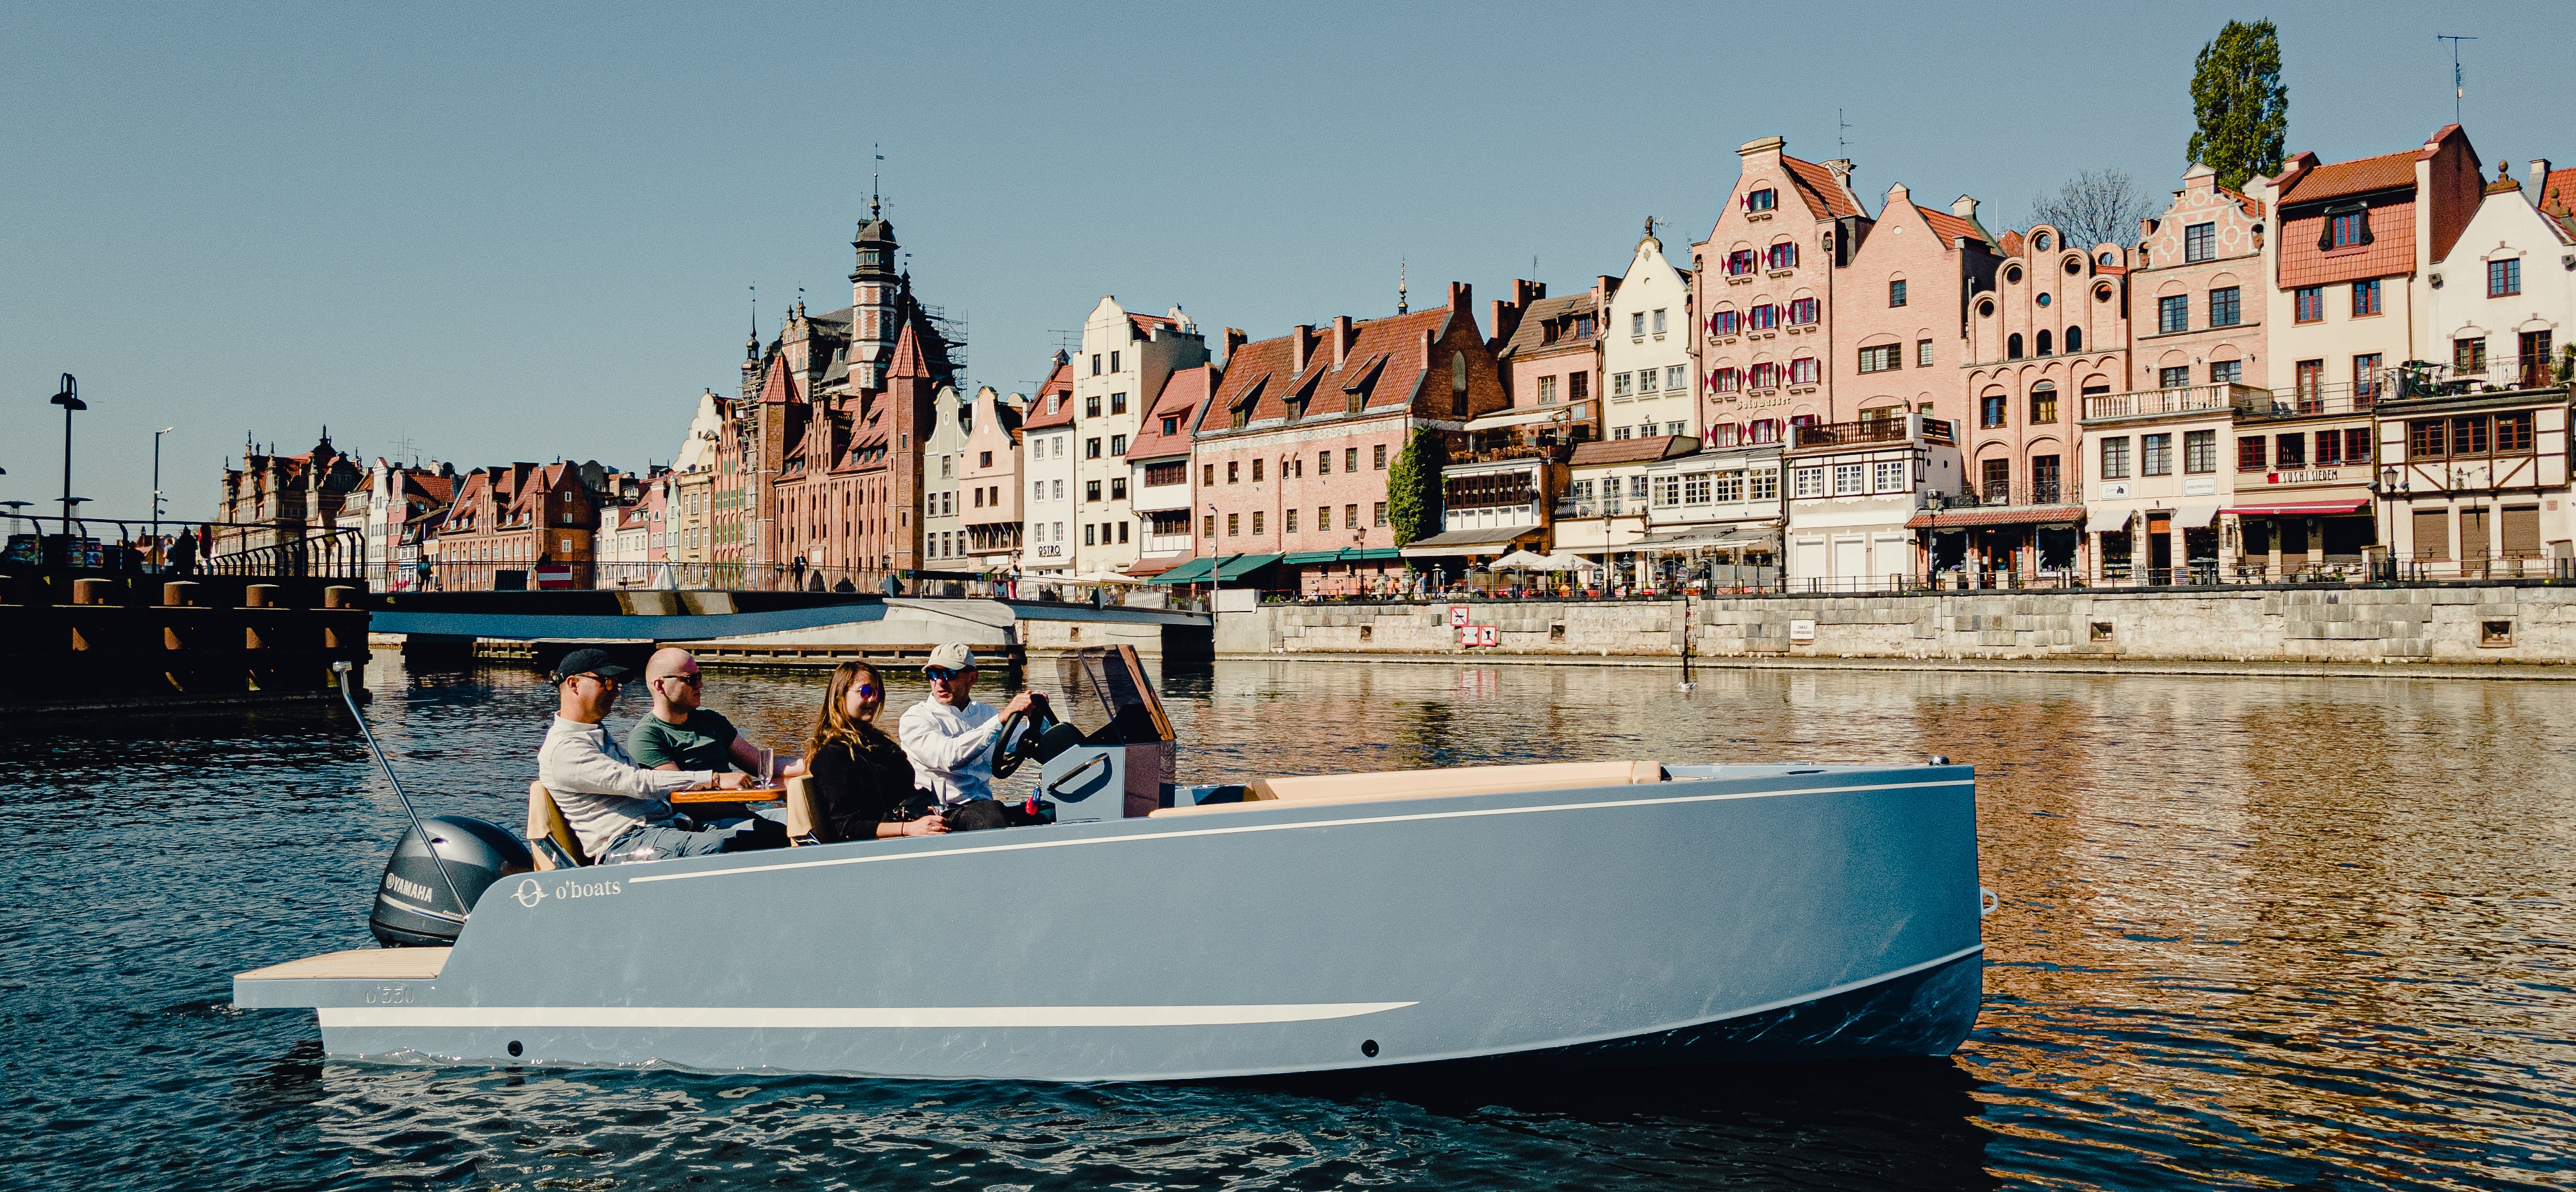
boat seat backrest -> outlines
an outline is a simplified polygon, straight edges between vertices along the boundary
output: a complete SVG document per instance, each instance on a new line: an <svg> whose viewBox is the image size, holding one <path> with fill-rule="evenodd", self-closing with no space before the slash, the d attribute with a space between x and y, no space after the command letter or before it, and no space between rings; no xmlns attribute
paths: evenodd
<svg viewBox="0 0 2576 1192"><path fill-rule="evenodd" d="M586 866L594 863L582 849L578 836L573 832L552 795L541 782L531 782L529 790L527 836L539 870L550 870L560 867L554 854L558 853L576 866ZM543 846L548 843L552 845L552 849Z"/></svg>
<svg viewBox="0 0 2576 1192"><path fill-rule="evenodd" d="M784 801L787 834L791 846L820 842L817 835L818 819L813 798L813 778L809 775L799 775L787 779L784 785Z"/></svg>
<svg viewBox="0 0 2576 1192"><path fill-rule="evenodd" d="M1246 783L1242 802L1159 809L1153 815L1189 814L1237 809L1269 803L1328 804L1598 787L1665 781L1663 766L1655 761L1611 761L1450 768L1446 769L1261 778Z"/></svg>

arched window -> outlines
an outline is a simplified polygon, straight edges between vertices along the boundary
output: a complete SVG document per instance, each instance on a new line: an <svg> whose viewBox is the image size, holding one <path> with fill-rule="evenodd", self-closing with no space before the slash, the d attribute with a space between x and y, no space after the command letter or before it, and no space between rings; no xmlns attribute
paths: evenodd
<svg viewBox="0 0 2576 1192"><path fill-rule="evenodd" d="M2053 382L2041 381L2032 386L2029 395L2030 415L2028 421L2034 424L2055 424L2058 420L2058 394Z"/></svg>
<svg viewBox="0 0 2576 1192"><path fill-rule="evenodd" d="M2036 333L2035 341L2036 355L2043 357L2052 355L2052 333L2047 330L2041 330Z"/></svg>
<svg viewBox="0 0 2576 1192"><path fill-rule="evenodd" d="M2038 251L2045 251L2049 249L2051 242L2049 234L2043 231L2036 234L2033 238L2033 248Z"/></svg>
<svg viewBox="0 0 2576 1192"><path fill-rule="evenodd" d="M2012 333L2007 340L2007 359L2022 359L2024 355L2024 344L2023 337L2018 333Z"/></svg>
<svg viewBox="0 0 2576 1192"><path fill-rule="evenodd" d="M2066 351L2071 354L2083 351L2081 327L2070 327L2066 333Z"/></svg>

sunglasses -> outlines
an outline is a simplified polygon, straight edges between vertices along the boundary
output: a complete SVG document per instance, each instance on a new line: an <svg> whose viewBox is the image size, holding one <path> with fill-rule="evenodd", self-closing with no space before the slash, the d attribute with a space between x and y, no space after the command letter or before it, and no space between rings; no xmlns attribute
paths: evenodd
<svg viewBox="0 0 2576 1192"><path fill-rule="evenodd" d="M617 690L621 685L621 680L609 678L589 672L583 672L569 677L568 682L573 679L588 679L611 690Z"/></svg>
<svg viewBox="0 0 2576 1192"><path fill-rule="evenodd" d="M926 667L924 671L926 678L935 681L949 681L961 676L975 673L974 668L954 669L942 667Z"/></svg>
<svg viewBox="0 0 2576 1192"><path fill-rule="evenodd" d="M875 697L880 693L877 685L864 683L855 686L853 690L862 697Z"/></svg>
<svg viewBox="0 0 2576 1192"><path fill-rule="evenodd" d="M694 687L702 687L703 681L703 674L691 673L675 673L662 677L666 681L677 681L686 683Z"/></svg>

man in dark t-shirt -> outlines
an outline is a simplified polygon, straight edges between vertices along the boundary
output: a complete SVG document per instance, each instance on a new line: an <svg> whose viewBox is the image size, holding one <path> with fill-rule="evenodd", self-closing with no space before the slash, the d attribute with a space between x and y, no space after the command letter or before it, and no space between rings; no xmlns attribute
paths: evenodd
<svg viewBox="0 0 2576 1192"><path fill-rule="evenodd" d="M764 751L739 733L726 717L700 706L702 679L695 658L683 649L667 648L657 651L646 664L645 679L653 699L652 711L638 720L626 737L626 750L639 766L654 769L721 772L737 769L753 774L756 780L766 780Z"/></svg>

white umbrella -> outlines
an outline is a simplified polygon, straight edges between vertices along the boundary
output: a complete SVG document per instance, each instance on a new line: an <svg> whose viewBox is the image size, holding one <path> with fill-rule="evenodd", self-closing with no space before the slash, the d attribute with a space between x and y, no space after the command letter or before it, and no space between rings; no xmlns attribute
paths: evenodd
<svg viewBox="0 0 2576 1192"><path fill-rule="evenodd" d="M1551 566L1551 557L1533 553L1526 550L1514 550L1492 563L1490 570L1559 570L1563 568Z"/></svg>
<svg viewBox="0 0 2576 1192"><path fill-rule="evenodd" d="M1072 577L1068 582L1083 584L1128 585L1142 585L1148 581L1124 574L1103 569L1085 573Z"/></svg>
<svg viewBox="0 0 2576 1192"><path fill-rule="evenodd" d="M1602 564L1579 555L1566 553L1550 556L1551 560L1560 565L1561 569L1576 572L1590 572L1603 570Z"/></svg>

